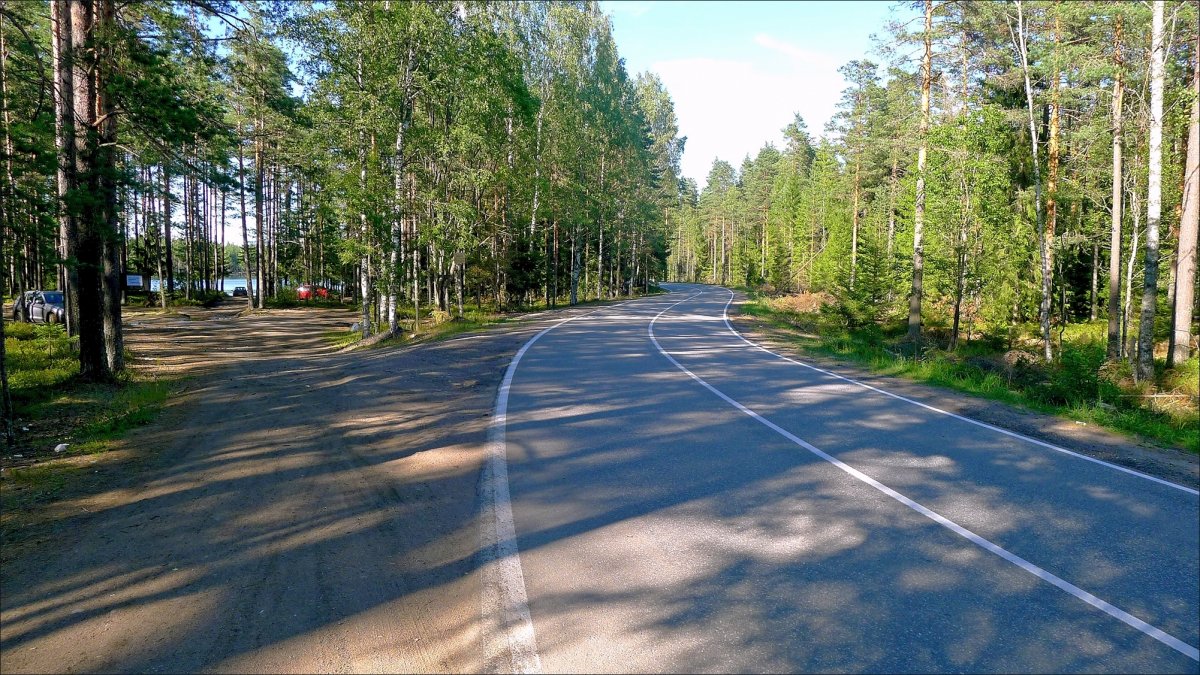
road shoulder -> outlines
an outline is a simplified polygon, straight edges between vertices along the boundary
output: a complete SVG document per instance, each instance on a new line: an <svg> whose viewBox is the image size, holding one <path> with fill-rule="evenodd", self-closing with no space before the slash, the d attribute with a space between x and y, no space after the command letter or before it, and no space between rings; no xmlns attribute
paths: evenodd
<svg viewBox="0 0 1200 675"><path fill-rule="evenodd" d="M730 308L729 317L735 328L752 341L777 353L827 369L838 374L937 408L1040 440L1091 457L1193 488L1200 488L1200 457L1182 450L1162 447L1148 440L1126 436L1092 425L1020 408L1001 402L976 397L969 394L900 378L877 374L855 364L801 350L788 341L788 332L740 312L745 298L739 294Z"/></svg>

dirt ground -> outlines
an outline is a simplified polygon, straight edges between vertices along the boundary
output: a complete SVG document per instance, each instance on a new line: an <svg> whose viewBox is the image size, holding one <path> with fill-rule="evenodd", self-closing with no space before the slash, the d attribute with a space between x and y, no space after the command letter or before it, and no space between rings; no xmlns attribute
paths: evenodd
<svg viewBox="0 0 1200 675"><path fill-rule="evenodd" d="M5 672L156 671L314 672L319 671L470 671L479 670L476 489L495 389L511 355L545 317L536 316L475 339L336 354L321 335L355 321L350 311L309 309L277 310L237 317L238 305L190 310L172 317L137 311L127 316L127 344L137 357L132 366L192 376L157 422L132 432L114 452L71 460L79 464L74 496L47 505L31 521L27 545L0 569L0 662Z"/></svg>
<svg viewBox="0 0 1200 675"><path fill-rule="evenodd" d="M0 660L4 672L251 672L479 671L481 667L477 489L495 391L511 355L536 331L576 310L536 314L477 335L418 345L336 353L322 334L354 322L350 311L317 309L276 310L239 316L240 302L210 310L190 309L173 316L133 311L126 317L128 345L137 357L131 367L187 375L186 386L155 423L131 432L113 453L77 458L72 493L31 515L25 544L0 566ZM1188 485L1198 484L1196 457L1139 446L1113 434L888 378L886 388Z"/></svg>

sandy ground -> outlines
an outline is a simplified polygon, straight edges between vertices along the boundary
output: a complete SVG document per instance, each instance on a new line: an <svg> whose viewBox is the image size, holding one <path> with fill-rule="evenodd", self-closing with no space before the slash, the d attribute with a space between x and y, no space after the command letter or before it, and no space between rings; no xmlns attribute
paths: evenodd
<svg viewBox="0 0 1200 675"><path fill-rule="evenodd" d="M530 331L518 325L484 338L334 355L321 334L354 321L350 311L283 309L239 318L229 306L212 310L189 310L191 317L136 314L127 317L129 346L138 357L133 366L194 376L157 422L133 434L106 459L86 458L90 491L47 508L45 533L0 573L0 660L3 672L156 671L471 671L479 669L476 487L493 398L503 367Z"/></svg>

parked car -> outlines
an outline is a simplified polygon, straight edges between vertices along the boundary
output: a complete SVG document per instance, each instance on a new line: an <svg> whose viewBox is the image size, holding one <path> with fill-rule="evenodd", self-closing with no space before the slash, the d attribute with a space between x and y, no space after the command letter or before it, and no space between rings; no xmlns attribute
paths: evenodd
<svg viewBox="0 0 1200 675"><path fill-rule="evenodd" d="M246 287L242 286L238 286L233 289L232 297L248 297L248 292Z"/></svg>
<svg viewBox="0 0 1200 675"><path fill-rule="evenodd" d="M46 323L51 324L64 323L66 317L63 292L59 291L26 291L14 304L12 315L13 321L22 320L34 323Z"/></svg>
<svg viewBox="0 0 1200 675"><path fill-rule="evenodd" d="M330 296L328 289L322 286L316 286L308 284L304 284L297 287L297 299L304 301L311 300L315 298L326 299Z"/></svg>

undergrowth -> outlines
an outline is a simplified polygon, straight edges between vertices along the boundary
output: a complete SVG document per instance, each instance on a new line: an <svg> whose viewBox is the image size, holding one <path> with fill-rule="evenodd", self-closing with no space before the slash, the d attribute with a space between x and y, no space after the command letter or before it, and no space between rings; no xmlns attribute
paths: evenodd
<svg viewBox="0 0 1200 675"><path fill-rule="evenodd" d="M91 383L78 380L79 367L76 338L67 337L61 325L52 325L5 322L5 356L13 408L15 446L5 450L4 463L24 464L34 459L99 452L130 429L149 423L165 404L171 388L170 382L143 377L127 371L110 383ZM55 453L54 449L61 443L68 443L68 451Z"/></svg>
<svg viewBox="0 0 1200 675"><path fill-rule="evenodd" d="M1196 356L1168 371L1160 361L1157 369L1160 375L1154 382L1134 383L1129 362L1105 363L1105 323L1098 321L1064 327L1054 361L1046 364L1035 351L1019 348L1035 340L1017 340L1016 348L1007 350L1005 341L984 335L973 341L962 341L956 350L948 351L944 342L933 338L916 345L905 341L903 325L883 326L874 323L852 329L828 304L813 311L796 311L792 301L750 293L750 300L742 305L742 313L774 327L791 343L809 353L845 359L882 374L898 376L1097 425L1200 453L1200 414L1197 410L1200 381L1200 357Z"/></svg>

